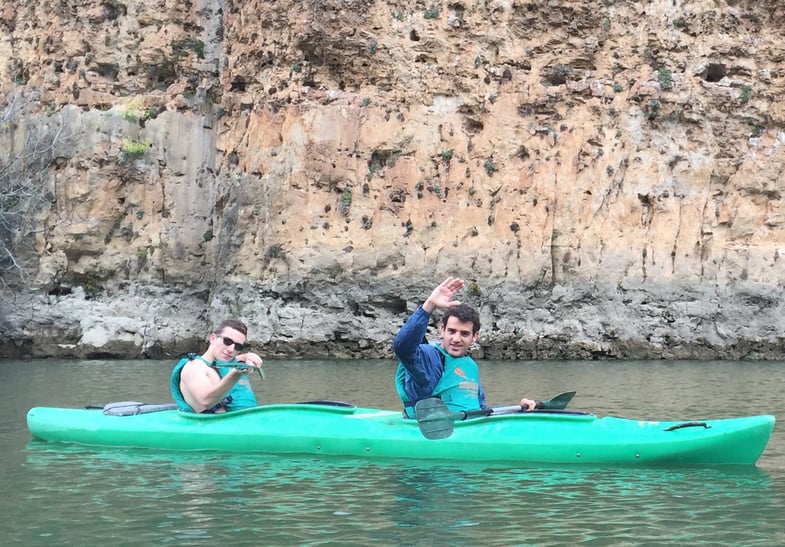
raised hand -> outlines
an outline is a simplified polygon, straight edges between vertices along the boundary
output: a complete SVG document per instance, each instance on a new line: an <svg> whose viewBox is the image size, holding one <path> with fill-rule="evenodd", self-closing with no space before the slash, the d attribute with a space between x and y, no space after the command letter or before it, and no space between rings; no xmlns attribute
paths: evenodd
<svg viewBox="0 0 785 547"><path fill-rule="evenodd" d="M433 312L436 308L444 308L457 305L462 302L454 299L455 294L464 287L464 283L462 279L455 277L448 277L432 291L431 295L427 298L423 305L423 309L429 313Z"/></svg>

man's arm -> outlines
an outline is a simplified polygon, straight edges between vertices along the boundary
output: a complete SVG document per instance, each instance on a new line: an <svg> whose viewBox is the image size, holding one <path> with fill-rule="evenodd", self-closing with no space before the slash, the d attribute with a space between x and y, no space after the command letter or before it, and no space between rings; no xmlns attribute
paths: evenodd
<svg viewBox="0 0 785 547"><path fill-rule="evenodd" d="M427 381L423 367L423 359L418 357L419 346L425 336L430 318L430 314L420 307L413 313L402 327L393 342L393 349L395 354L417 384L424 385Z"/></svg>
<svg viewBox="0 0 785 547"><path fill-rule="evenodd" d="M186 401L198 414L212 407L226 397L231 390L243 376L244 372L234 369L230 370L219 382L214 383L207 372L207 366L199 361L195 360L186 364L180 374L181 390Z"/></svg>
<svg viewBox="0 0 785 547"><path fill-rule="evenodd" d="M485 409L489 408L486 404L486 398L483 386L480 383L479 388L478 396L478 400L480 407L480 408Z"/></svg>
<svg viewBox="0 0 785 547"><path fill-rule="evenodd" d="M419 345L424 339L432 312L438 309L460 304L460 301L453 300L454 295L465 285L460 278L449 277L436 287L422 305L412 315L403 326L394 340L393 345L394 352L401 362L409 369L415 368L416 362L416 352Z"/></svg>

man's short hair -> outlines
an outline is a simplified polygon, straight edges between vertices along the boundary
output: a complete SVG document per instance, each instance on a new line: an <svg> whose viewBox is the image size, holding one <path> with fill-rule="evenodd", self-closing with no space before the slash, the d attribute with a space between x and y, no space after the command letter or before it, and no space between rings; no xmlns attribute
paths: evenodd
<svg viewBox="0 0 785 547"><path fill-rule="evenodd" d="M450 317L455 317L462 322L472 322L473 326L473 333L480 331L480 320L479 313L472 307L466 304L458 304L460 305L450 307L445 310L442 320L442 328L446 326L447 322Z"/></svg>
<svg viewBox="0 0 785 547"><path fill-rule="evenodd" d="M219 335L223 333L224 328L231 328L241 333L247 337L247 327L242 321L235 319L228 319L223 321L222 321L214 331L214 334Z"/></svg>

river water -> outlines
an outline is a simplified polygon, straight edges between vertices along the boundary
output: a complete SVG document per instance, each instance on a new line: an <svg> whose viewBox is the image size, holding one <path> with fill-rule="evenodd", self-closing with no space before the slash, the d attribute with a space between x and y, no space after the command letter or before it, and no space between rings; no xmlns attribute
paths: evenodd
<svg viewBox="0 0 785 547"><path fill-rule="evenodd" d="M63 446L31 441L24 419L30 406L79 406L125 400L169 402L168 383L171 361L51 361L0 361L0 407L8 418L0 427L3 457L0 461L0 541L5 545L253 545L290 546L443 545L447 546L590 545L705 545L764 546L785 544L785 436L779 424L757 467L689 469L614 469L574 466L550 467L404 461L376 462L352 459L164 452ZM508 362L481 362L483 378L490 404L511 405L524 395L541 400L562 391L578 391L570 407L596 413L646 419L681 419L716 418L765 413L785 418L785 362ZM262 403L326 399L344 400L362 406L399 408L392 382L394 364L389 361L272 361L265 363L266 379L251 378Z"/></svg>

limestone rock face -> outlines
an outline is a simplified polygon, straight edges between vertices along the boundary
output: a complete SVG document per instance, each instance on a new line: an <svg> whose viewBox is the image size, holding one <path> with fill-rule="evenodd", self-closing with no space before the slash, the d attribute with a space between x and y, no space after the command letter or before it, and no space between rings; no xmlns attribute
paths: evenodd
<svg viewBox="0 0 785 547"><path fill-rule="evenodd" d="M24 105L24 114L0 129L0 162L8 162L29 141L52 143L52 158L40 180L47 205L31 210L28 225L9 236L14 254L24 265L24 278L7 275L0 305L0 356L163 357L199 348L212 326L228 315L248 321L256 351L266 356L391 357L391 338L408 315L446 275L461 275L468 283L462 298L480 309L484 321L477 356L498 358L783 358L783 282L785 127L785 6L777 0L740 1L596 0L421 2L357 0L209 1L137 0L22 3L0 0L0 91L4 104Z"/></svg>

